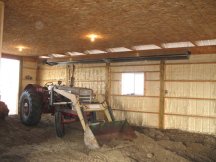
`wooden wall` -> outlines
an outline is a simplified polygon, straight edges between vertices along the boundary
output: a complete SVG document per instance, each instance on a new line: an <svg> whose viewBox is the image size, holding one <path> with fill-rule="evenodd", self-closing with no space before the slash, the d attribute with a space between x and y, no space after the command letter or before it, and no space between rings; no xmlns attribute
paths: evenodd
<svg viewBox="0 0 216 162"><path fill-rule="evenodd" d="M21 87L20 92L24 89L27 84L36 84L37 82L37 59L25 58L24 56L21 60L21 79L20 77L21 81Z"/></svg>
<svg viewBox="0 0 216 162"><path fill-rule="evenodd" d="M167 92L165 96L165 128L174 128L197 132L209 133L216 134L216 55L197 55L195 56L191 56L190 60L186 61L167 61L165 67L165 88Z"/></svg>
<svg viewBox="0 0 216 162"><path fill-rule="evenodd" d="M75 80L75 86L78 87L84 87L93 89L95 94L98 95L105 95L106 89L106 82L107 78L106 69L106 64L77 64L75 67L75 76L74 74Z"/></svg>
<svg viewBox="0 0 216 162"><path fill-rule="evenodd" d="M62 82L62 84L66 85L69 78L68 75L68 70L66 65L61 65L51 66L44 64L39 64L38 69L38 74L37 83L42 86L43 86L48 82L53 82L55 85L60 79Z"/></svg>
<svg viewBox="0 0 216 162"><path fill-rule="evenodd" d="M122 119L126 118L132 124L142 126L146 126L146 125L154 127L158 127L159 123L159 110L160 88L160 62L150 62L145 61L145 62L122 63L115 63L111 64L110 72L111 74L111 81L110 104L114 111L114 114L117 119ZM144 87L144 96L137 96L121 95L121 75L126 72L143 72L145 76Z"/></svg>
<svg viewBox="0 0 216 162"><path fill-rule="evenodd" d="M115 116L118 120L126 118L132 125L144 126L160 128L171 128L204 133L216 134L216 54L206 55L192 55L189 60L167 61L163 62L159 61L148 61L125 63L97 64L76 64L74 76L75 78L75 86L82 87L92 88L97 95L107 96L107 99L113 110ZM144 84L145 86L143 96L133 96L121 95L121 74L127 72L144 72L145 78ZM40 66L38 76L40 85L46 81L56 81L60 79L64 80L67 85L72 74L71 71L71 66L50 67L42 65Z"/></svg>

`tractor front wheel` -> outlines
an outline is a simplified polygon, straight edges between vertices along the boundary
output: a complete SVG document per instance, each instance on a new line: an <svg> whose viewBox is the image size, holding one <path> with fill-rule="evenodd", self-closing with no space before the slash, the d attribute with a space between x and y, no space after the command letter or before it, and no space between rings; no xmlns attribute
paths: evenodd
<svg viewBox="0 0 216 162"><path fill-rule="evenodd" d="M56 133L58 137L63 137L65 133L64 129L64 125L63 121L64 117L62 113L63 112L57 111L55 113L55 123Z"/></svg>
<svg viewBox="0 0 216 162"><path fill-rule="evenodd" d="M19 106L20 118L23 124L31 126L36 125L40 122L41 116L41 111L42 105L41 96L40 98L39 94L31 92L27 90L21 94L21 96L19 102Z"/></svg>

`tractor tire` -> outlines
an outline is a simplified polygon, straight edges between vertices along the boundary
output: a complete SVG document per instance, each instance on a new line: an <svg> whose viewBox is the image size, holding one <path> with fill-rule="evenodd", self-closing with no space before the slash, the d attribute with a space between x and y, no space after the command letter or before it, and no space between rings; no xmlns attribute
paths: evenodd
<svg viewBox="0 0 216 162"><path fill-rule="evenodd" d="M21 122L26 125L31 126L37 125L40 121L42 112L41 107L42 109L42 100L38 93L31 92L27 90L21 94L21 96L19 102L19 110Z"/></svg>
<svg viewBox="0 0 216 162"><path fill-rule="evenodd" d="M57 136L61 138L62 137L65 135L64 124L63 122L62 124L62 119L65 117L61 114L63 113L59 111L56 111L55 114L55 124L56 132Z"/></svg>

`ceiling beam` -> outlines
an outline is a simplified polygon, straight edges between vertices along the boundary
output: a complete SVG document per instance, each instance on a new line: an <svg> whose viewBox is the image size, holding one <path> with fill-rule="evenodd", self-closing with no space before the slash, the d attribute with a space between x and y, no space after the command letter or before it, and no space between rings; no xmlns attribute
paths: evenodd
<svg viewBox="0 0 216 162"><path fill-rule="evenodd" d="M185 48L180 48L164 49L160 49L144 51L135 51L114 53L98 54L93 55L93 54L78 56L68 56L60 58L53 58L47 59L47 62L52 63L56 62L58 63L79 62L88 62L100 60L103 60L103 62L108 62L114 60L120 59L123 61L132 60L132 57L134 60L148 59L154 58L161 59L159 58L164 59L167 57L175 56L177 54L184 54L188 52L188 51L192 54L216 54L216 46L200 47L199 47L195 46L197 47Z"/></svg>

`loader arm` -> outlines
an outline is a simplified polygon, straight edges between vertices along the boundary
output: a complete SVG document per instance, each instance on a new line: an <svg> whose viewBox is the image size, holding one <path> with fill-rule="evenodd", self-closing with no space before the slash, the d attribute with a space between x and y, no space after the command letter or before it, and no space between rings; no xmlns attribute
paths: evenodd
<svg viewBox="0 0 216 162"><path fill-rule="evenodd" d="M82 127L84 131L84 142L87 147L91 149L96 149L100 147L101 145L106 143L113 139L119 138L124 139L130 140L136 137L135 133L134 132L126 120L122 121L114 121L114 119L111 114L111 109L109 109L108 105L103 103L92 103L90 98L88 101L91 101L89 102L80 102L80 97L83 97L80 95L79 97L79 95L73 87L57 87L53 86L53 91L61 95L70 100L72 104L72 108L76 112L81 123ZM89 122L85 120L84 113L82 112L96 112L101 111L103 111L107 119L108 120L103 122L87 123ZM59 103L53 103L53 105L57 105Z"/></svg>

